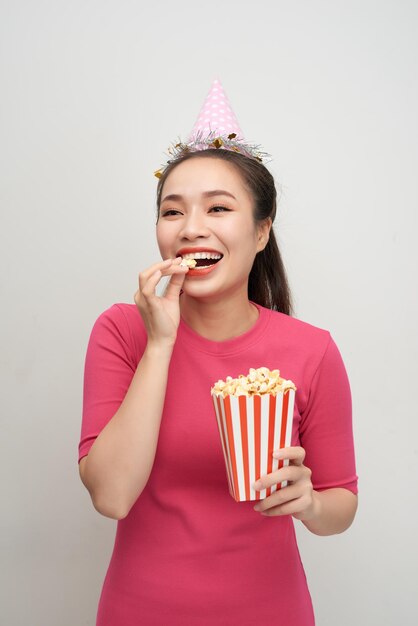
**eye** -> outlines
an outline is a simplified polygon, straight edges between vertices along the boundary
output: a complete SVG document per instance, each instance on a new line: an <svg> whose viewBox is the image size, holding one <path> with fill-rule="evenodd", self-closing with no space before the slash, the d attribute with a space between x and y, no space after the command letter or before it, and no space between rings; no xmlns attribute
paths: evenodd
<svg viewBox="0 0 418 626"><path fill-rule="evenodd" d="M181 212L177 210L173 209L169 209L165 210L162 210L160 214L161 217L170 217L174 216L181 215Z"/></svg>
<svg viewBox="0 0 418 626"><path fill-rule="evenodd" d="M209 212L219 213L224 212L228 212L232 210L227 207L222 205L216 205L211 207L210 206Z"/></svg>

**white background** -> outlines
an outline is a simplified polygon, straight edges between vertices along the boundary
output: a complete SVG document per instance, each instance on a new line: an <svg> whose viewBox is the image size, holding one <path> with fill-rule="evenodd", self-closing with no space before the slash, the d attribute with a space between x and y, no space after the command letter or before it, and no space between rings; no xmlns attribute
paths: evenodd
<svg viewBox="0 0 418 626"><path fill-rule="evenodd" d="M1 377L2 384L1 449L1 614L6 626L93 626L99 595L113 544L116 523L97 514L78 476L77 451L81 419L83 364L88 337L96 317L114 302L133 302L138 272L158 258L154 237L155 177L169 142L188 135L213 78L219 76L247 138L259 143L275 157L270 167L282 189L277 230L295 296L297 317L331 331L343 355L352 385L360 496L358 516L348 533L327 538L315 537L296 521L301 550L316 611L318 626L415 625L417 613L417 414L413 391L417 386L417 300L416 281L418 4L412 0L244 1L185 1L144 3L132 0L28 0L0 1L1 90L0 167L2 308Z"/></svg>

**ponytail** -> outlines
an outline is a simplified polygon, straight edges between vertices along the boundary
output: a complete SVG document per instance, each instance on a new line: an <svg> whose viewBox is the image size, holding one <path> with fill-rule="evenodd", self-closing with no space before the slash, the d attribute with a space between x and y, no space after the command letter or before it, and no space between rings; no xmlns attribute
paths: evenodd
<svg viewBox="0 0 418 626"><path fill-rule="evenodd" d="M249 299L263 306L286 314L291 316L292 310L291 294L289 287L286 273L273 229L271 228L268 242L265 248L256 255L249 277L248 290L248 295Z"/></svg>

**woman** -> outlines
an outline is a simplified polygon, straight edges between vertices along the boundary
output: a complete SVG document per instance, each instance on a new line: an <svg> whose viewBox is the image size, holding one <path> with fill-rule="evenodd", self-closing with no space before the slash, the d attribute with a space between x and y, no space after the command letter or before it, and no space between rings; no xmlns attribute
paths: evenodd
<svg viewBox="0 0 418 626"><path fill-rule="evenodd" d="M352 523L358 502L352 436L350 391L342 359L329 333L290 317L290 295L272 227L276 208L275 183L265 166L252 156L217 148L183 152L169 164L159 180L157 238L162 259L140 274L134 305L116 304L99 317L92 332L86 358L83 424L80 446L80 474L96 509L104 515L119 520L113 554L102 591L97 620L97 626L170 625L256 625L268 619L272 624L294 626L314 625L312 605L298 551L292 517L300 520L313 534L326 535L343 532ZM291 464L261 478L253 488L262 489L287 479L290 484L261 501L235 502L228 493L224 461L209 389L217 379L240 374L260 365L279 370L297 386L292 445L277 454ZM165 294L159 297L155 291L162 277L170 277ZM191 269L181 263L183 257L197 259L197 268Z"/></svg>

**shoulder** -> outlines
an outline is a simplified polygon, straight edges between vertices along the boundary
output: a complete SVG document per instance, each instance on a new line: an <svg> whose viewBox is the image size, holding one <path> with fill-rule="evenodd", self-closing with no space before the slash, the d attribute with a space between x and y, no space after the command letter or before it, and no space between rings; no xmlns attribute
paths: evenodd
<svg viewBox="0 0 418 626"><path fill-rule="evenodd" d="M349 388L346 370L340 352L329 331L298 319L275 311L270 311L270 317L268 326L269 350L280 356L280 362L287 377L294 381L298 389L298 404L301 415L314 399L320 398L319 392L327 393L330 385L338 396L346 398L348 407L349 399Z"/></svg>
<svg viewBox="0 0 418 626"><path fill-rule="evenodd" d="M122 329L123 327L131 329L144 329L143 321L135 304L119 303L115 303L100 314L96 320L95 325L113 325Z"/></svg>
<svg viewBox="0 0 418 626"><path fill-rule="evenodd" d="M288 315L274 311L268 311L268 320L267 329L268 345L267 350L279 358L287 377L298 382L298 389L303 385L309 388L317 372L321 370L324 364L329 362L334 363L340 358L337 349L329 331Z"/></svg>
<svg viewBox="0 0 418 626"><path fill-rule="evenodd" d="M274 337L280 337L280 341L284 342L294 349L303 349L304 352L310 351L323 354L326 350L331 340L331 336L329 331L318 327L294 317L276 311L268 310L269 319L269 332L273 332Z"/></svg>
<svg viewBox="0 0 418 626"><path fill-rule="evenodd" d="M146 343L147 337L145 327L143 321L135 304L119 303L115 303L99 315L94 324L91 335L97 340L101 340L106 343L113 342L121 343L128 347L130 352L140 355L143 351Z"/></svg>

